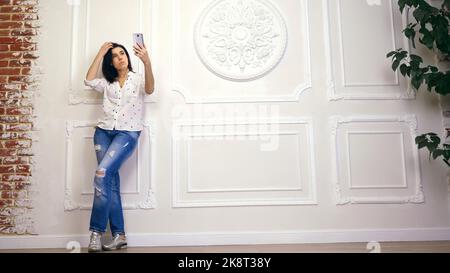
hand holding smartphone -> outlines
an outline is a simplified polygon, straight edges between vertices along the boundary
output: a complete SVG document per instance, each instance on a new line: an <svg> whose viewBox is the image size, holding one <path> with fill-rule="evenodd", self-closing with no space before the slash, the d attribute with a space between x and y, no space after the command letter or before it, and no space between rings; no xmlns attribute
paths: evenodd
<svg viewBox="0 0 450 273"><path fill-rule="evenodd" d="M133 39L134 43L133 48L135 55L145 64L151 63L150 62L150 61L147 49L144 44L143 34L141 33L133 33Z"/></svg>
<svg viewBox="0 0 450 273"><path fill-rule="evenodd" d="M133 40L135 44L138 44L142 47L144 47L144 43L143 34L141 33L133 33Z"/></svg>

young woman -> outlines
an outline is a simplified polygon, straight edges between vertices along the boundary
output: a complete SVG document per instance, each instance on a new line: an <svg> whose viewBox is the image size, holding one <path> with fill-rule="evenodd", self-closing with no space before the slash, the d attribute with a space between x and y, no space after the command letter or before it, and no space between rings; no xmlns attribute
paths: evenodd
<svg viewBox="0 0 450 273"><path fill-rule="evenodd" d="M143 125L144 96L152 94L154 90L154 80L149 56L145 46L134 45L134 52L144 64L145 70L145 75L140 75L133 72L129 54L123 45L108 42L103 44L88 71L86 76L85 85L103 94L103 114L97 124L94 136L95 149L98 165L94 179L95 191L89 229L91 233L88 251L93 252L126 248L127 244L125 233L122 207L121 203L119 170L122 165L132 154L137 144ZM113 241L108 245L102 245L101 240L102 234L105 233L108 221L110 225ZM95 78L101 63L104 78Z"/></svg>

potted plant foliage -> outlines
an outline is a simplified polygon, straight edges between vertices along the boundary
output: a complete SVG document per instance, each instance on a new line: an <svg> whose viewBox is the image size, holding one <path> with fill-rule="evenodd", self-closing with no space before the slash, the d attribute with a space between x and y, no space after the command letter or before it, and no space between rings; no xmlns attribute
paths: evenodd
<svg viewBox="0 0 450 273"><path fill-rule="evenodd" d="M410 40L415 49L417 40L436 55L439 62L446 62L450 61L450 35L449 31L450 13L450 0L442 0L439 7L432 6L426 0L399 0L398 4L401 13L406 12L412 12L412 20L403 31L404 35ZM392 69L395 71L399 70L402 75L407 78L416 93L424 85L429 92L435 92L440 95L445 96L450 93L450 70L431 65L425 65L421 56L409 52L400 48L387 54L387 58L392 58ZM419 149L426 147L430 153L430 157L434 159L441 158L450 168L450 144L444 143L441 144L441 140L436 133L428 133L416 137L415 141ZM446 139L450 136L447 132Z"/></svg>

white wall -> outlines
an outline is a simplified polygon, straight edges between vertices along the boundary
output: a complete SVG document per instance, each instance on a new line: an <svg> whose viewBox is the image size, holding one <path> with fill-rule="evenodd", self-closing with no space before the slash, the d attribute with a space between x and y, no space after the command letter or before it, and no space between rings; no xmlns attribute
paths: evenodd
<svg viewBox="0 0 450 273"><path fill-rule="evenodd" d="M34 180L37 184L35 219L37 237L4 238L0 247L64 246L68 240L79 240L86 245L92 196L89 192L96 166L92 142L93 126L101 113L100 98L93 92L84 90L82 80L101 43L109 39L122 43L131 51L131 32L142 31L150 50L156 81L155 94L148 99L146 110L147 127L141 137L138 151L126 164L121 172L126 228L132 245L161 245L328 242L386 240L427 240L450 239L449 196L445 165L438 161L429 161L426 150L416 151L414 136L431 131L442 133L442 120L438 97L427 92L411 93L402 77L393 74L385 55L390 50L409 46L400 33L406 18L401 18L395 1L333 0L295 0L251 1L273 18L272 31L277 35L266 39L268 54L258 65L254 60L225 68L214 59L221 46L209 48L204 34L214 35L214 30L208 28L217 3L207 0L137 1L86 0L74 1L45 0L41 2L42 34L40 48L40 61L44 71L41 94L37 105L40 127ZM246 31L236 29L233 37L244 43ZM133 56L133 65L141 72L142 68ZM194 36L196 26L198 35L195 45Z"/></svg>

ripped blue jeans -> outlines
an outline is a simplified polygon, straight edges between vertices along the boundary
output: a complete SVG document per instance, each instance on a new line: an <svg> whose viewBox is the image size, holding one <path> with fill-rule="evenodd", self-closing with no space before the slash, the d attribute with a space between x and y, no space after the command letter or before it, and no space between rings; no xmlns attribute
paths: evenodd
<svg viewBox="0 0 450 273"><path fill-rule="evenodd" d="M95 175L94 182L94 197L89 230L105 233L108 221L113 235L118 234L125 234L123 214L120 191L120 183L119 170L122 165L132 154L137 144L141 131L135 131L105 130L96 126L94 137L95 149L98 165Z"/></svg>

